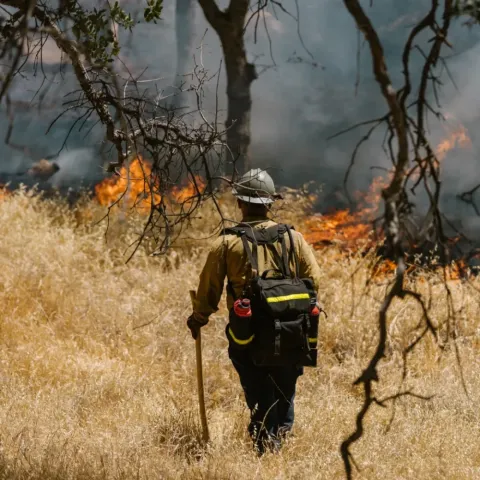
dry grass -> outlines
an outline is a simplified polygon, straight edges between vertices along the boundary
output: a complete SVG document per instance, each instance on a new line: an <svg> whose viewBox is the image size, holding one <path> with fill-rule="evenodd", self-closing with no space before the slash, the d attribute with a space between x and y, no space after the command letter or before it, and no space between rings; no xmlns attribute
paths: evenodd
<svg viewBox="0 0 480 480"><path fill-rule="evenodd" d="M2 310L0 329L0 479L305 479L332 479L344 477L338 444L352 429L362 395L351 385L372 352L376 339L376 310L386 285L375 284L362 296L369 263L357 257L341 260L333 249L317 254L323 273L321 294L329 316L322 329L321 368L307 370L298 387L296 433L279 456L268 455L259 460L251 451L245 432L248 417L239 383L227 357L224 330L227 315L223 306L204 331L207 408L213 443L205 450L200 447L196 395L194 345L184 323L190 309L188 290L195 287L206 249L185 242L166 259L148 257L141 252L126 266L122 250L133 234L121 221L114 224L105 245L103 226L93 227L90 222L100 211L88 203L73 211L56 201L43 201L20 194L0 199L0 303ZM369 416L366 435L353 449L362 471L358 478L379 479L480 479L480 388L479 293L468 283L451 282L455 309L459 312L455 330L470 400L463 391L454 349L448 345L442 353L429 337L411 357L405 387L425 395L436 394L430 402L409 398L398 400L391 425L392 408L375 408ZM397 392L401 378L402 348L413 338L411 331L420 319L419 307L408 301L396 302L388 324L391 336L387 357L382 363L378 397ZM433 297L432 315L441 326L448 315L444 286L432 275L412 286ZM199 219L190 227L206 234L212 227Z"/></svg>

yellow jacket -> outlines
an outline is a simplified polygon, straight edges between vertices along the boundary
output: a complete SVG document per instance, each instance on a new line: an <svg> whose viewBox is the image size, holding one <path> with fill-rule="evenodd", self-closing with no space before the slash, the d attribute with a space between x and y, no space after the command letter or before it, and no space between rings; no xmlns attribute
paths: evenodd
<svg viewBox="0 0 480 480"><path fill-rule="evenodd" d="M252 270L241 240L238 235L221 235L214 243L209 253L205 264L200 276L200 280L194 304L194 311L195 315L206 321L210 315L218 310L218 306L223 290L226 276L237 299L241 294L246 284L251 278ZM311 248L300 233L292 230L293 238L300 269L300 278L312 278L317 292L319 287L319 268ZM265 245L258 245L258 265L260 274L265 270L280 267L276 259ZM247 223L256 228L269 228L277 223L265 218L249 217L244 219L242 223ZM230 310L233 306L234 300L227 288L227 306ZM287 236L286 241L288 249L290 249L290 243ZM281 253L280 246L276 245L277 251ZM293 271L293 261L290 267Z"/></svg>

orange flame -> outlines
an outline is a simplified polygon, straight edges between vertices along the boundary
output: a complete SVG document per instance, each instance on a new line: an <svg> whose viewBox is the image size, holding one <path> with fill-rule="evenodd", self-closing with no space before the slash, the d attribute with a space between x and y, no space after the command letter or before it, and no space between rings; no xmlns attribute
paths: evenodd
<svg viewBox="0 0 480 480"><path fill-rule="evenodd" d="M181 187L175 186L172 190L171 195L173 199L176 203L181 204L191 202L198 193L203 191L206 185L203 179L199 176L195 175L193 180L189 180L188 184Z"/></svg>
<svg viewBox="0 0 480 480"><path fill-rule="evenodd" d="M151 207L161 203L162 196L156 192L158 189L158 183L152 179L152 169L150 164L139 156L129 163L128 170L124 164L117 176L113 176L105 179L94 187L97 201L104 206L110 206L118 202L117 205L122 204L128 209L134 208L141 213L145 214L151 211ZM186 186L173 188L169 199L178 204L189 202L204 189L205 183L201 177L195 176L193 180L190 180Z"/></svg>
<svg viewBox="0 0 480 480"><path fill-rule="evenodd" d="M306 239L317 248L335 241L338 241L348 247L355 247L359 241L364 241L369 239L373 230L372 222L375 218L378 212L381 196L381 191L387 184L387 180L382 177L375 177L365 195L358 191L355 195L358 200L359 207L355 212L348 209L338 210L330 214L322 215L315 215L309 218L306 223L307 227Z"/></svg>
<svg viewBox="0 0 480 480"><path fill-rule="evenodd" d="M383 277L384 276L395 272L396 268L396 263L389 259L385 259L380 262L376 264L375 265L373 269L372 274L373 278L379 277Z"/></svg>
<svg viewBox="0 0 480 480"><path fill-rule="evenodd" d="M391 175L387 178L375 177L366 193L356 192L357 206L354 212L349 209L338 210L324 215L313 215L306 220L307 231L305 237L317 249L333 243L340 243L346 250L357 249L361 246L371 246L373 227L372 222L377 217L381 203L381 192L389 183ZM471 148L472 144L466 128L456 120L454 126L446 126L447 135L436 147L435 152L439 162L443 161L449 152L456 147L465 148ZM381 276L395 271L395 264L389 260L385 260L374 268L374 276ZM450 279L460 278L465 275L465 266L459 263L448 267L448 275ZM411 271L413 267L408 267L407 272ZM451 115L446 116L451 120Z"/></svg>
<svg viewBox="0 0 480 480"><path fill-rule="evenodd" d="M320 248L332 242L337 241L348 247L355 247L359 241L368 241L373 230L371 223L378 214L381 201L381 192L387 185L392 175L388 178L378 177L374 178L371 185L366 193L356 193L358 206L354 212L349 209L338 210L324 215L314 215L307 220L308 232L305 237L316 247ZM446 126L447 136L437 145L436 152L439 161L443 160L449 151L458 146L462 148L470 148L472 144L465 127L456 120L454 126ZM446 116L451 120L452 116Z"/></svg>
<svg viewBox="0 0 480 480"><path fill-rule="evenodd" d="M140 211L148 212L152 205L152 200L155 205L161 202L161 196L153 192L149 183L149 179L151 175L151 165L139 156L129 163L128 168L123 165L118 175L107 178L95 186L95 192L97 200L102 206L110 206L115 204L115 202L122 203L127 208L135 207Z"/></svg>
<svg viewBox="0 0 480 480"><path fill-rule="evenodd" d="M469 267L463 258L455 261L450 265L446 267L445 272L447 280L460 280L469 277L470 273Z"/></svg>
<svg viewBox="0 0 480 480"><path fill-rule="evenodd" d="M455 127L449 129L451 130L447 137L442 140L438 145L436 149L436 153L437 157L440 162L444 160L448 152L456 147L465 148L472 148L472 143L470 138L469 138L467 130L462 124L458 123Z"/></svg>

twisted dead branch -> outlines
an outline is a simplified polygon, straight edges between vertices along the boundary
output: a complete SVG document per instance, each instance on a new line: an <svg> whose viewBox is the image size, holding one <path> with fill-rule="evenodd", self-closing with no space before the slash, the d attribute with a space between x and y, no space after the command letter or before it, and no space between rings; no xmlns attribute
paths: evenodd
<svg viewBox="0 0 480 480"><path fill-rule="evenodd" d="M347 478L351 480L355 463L351 450L352 445L360 439L364 432L364 419L373 405L384 406L389 399L394 402L404 394L421 398L413 392L400 390L396 395L380 400L375 395L374 383L380 380L378 370L380 362L385 357L388 338L387 323L388 313L394 299L413 298L421 307L424 330L404 352L404 373L407 365L407 356L429 332L437 340L437 328L429 315L429 309L421 295L405 288L405 275L406 269L404 245L404 239L407 234L403 221L412 211L413 205L409 198L408 181L414 182L410 189L412 195L420 183L429 198L429 210L436 242L446 250L446 240L439 204L441 185L439 172L440 164L428 140L425 124L427 114L431 113L440 119L442 113L430 105L429 86L438 105L438 89L440 82L435 70L443 45L450 46L447 37L453 11L452 0L444 0L441 15L441 25L437 20L440 8L440 0L432 0L430 10L412 29L405 44L402 57L404 84L398 91L393 87L381 42L375 29L358 0L344 0L345 6L355 21L357 27L363 34L370 50L374 75L388 108L388 112L385 116L360 125L373 124L367 134L361 139L354 152L346 177L347 181L359 147L379 125L385 124L387 131L385 151L392 162L391 179L388 186L382 192L384 207L383 225L387 253L396 263L395 278L380 307L378 321L378 341L376 349L367 366L353 384L363 387L363 403L356 417L356 428L342 443L340 448ZM410 60L413 49L419 49L425 57L416 97L411 99L413 87L411 75ZM424 52L415 43L419 34L426 30L433 33L428 52ZM447 323L455 316L455 310L450 306ZM444 283L447 297L452 298L445 276ZM414 116L409 112L414 108ZM413 159L409 154L413 149ZM430 397L421 397L425 401Z"/></svg>

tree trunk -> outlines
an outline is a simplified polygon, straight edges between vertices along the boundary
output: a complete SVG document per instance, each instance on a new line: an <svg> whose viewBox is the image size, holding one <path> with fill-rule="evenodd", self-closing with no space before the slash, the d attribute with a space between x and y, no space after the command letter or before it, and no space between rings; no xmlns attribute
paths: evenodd
<svg viewBox="0 0 480 480"><path fill-rule="evenodd" d="M193 65L193 57L195 28L196 0L176 0L175 21L177 52L177 60L175 82L174 86L179 89L184 89L187 81L186 75ZM173 103L176 108L186 106L187 102L185 93L178 93L174 99Z"/></svg>
<svg viewBox="0 0 480 480"><path fill-rule="evenodd" d="M251 125L251 108L252 104L251 93L251 82L257 78L254 65L247 62L243 39L243 32L237 35L227 32L221 39L225 59L227 78L227 86L228 112L226 124L227 132L227 143L229 150L226 161L226 173L230 175L242 174L251 168L250 159Z"/></svg>
<svg viewBox="0 0 480 480"><path fill-rule="evenodd" d="M251 82L257 78L254 65L247 62L244 40L244 27L249 5L249 0L231 0L228 8L224 11L220 10L214 0L198 0L207 20L219 36L223 51L227 77L227 87L228 111L226 124L227 130L226 139L229 150L225 160L226 174L234 178L251 168L249 151L250 147L251 131L250 123L252 102L251 97Z"/></svg>

